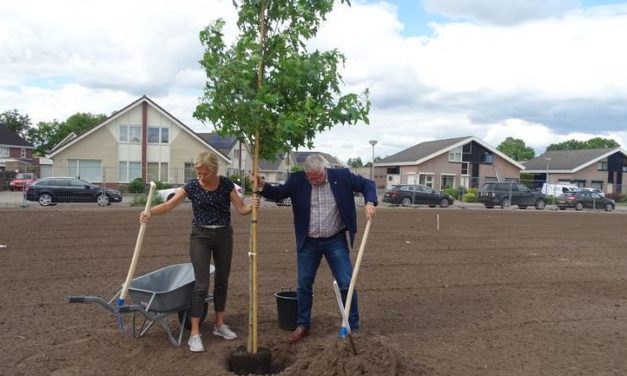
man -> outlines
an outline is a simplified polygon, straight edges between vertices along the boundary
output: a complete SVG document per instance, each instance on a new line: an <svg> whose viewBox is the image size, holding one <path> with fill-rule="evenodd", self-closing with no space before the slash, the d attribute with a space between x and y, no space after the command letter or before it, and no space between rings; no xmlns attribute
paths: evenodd
<svg viewBox="0 0 627 376"><path fill-rule="evenodd" d="M262 196L276 201L290 197L293 211L297 250L298 284L297 293L298 311L297 328L289 337L289 342L294 343L308 335L311 325L311 312L313 301L313 286L317 270L324 255L337 282L345 303L352 275L352 267L346 235L348 230L352 247L357 228L354 193L358 192L364 195L365 203L364 210L366 219L371 220L374 216L378 201L374 182L352 173L347 169L327 169L325 159L318 154L312 154L305 159L303 172L293 173L284 185L273 186L264 183L262 177L257 177L258 189ZM353 295L349 318L351 330L359 329L359 317L356 290Z"/></svg>

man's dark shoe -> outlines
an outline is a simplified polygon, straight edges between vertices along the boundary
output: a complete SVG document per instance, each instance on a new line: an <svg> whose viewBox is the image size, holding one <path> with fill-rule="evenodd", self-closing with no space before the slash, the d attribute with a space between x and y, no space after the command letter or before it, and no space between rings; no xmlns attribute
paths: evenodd
<svg viewBox="0 0 627 376"><path fill-rule="evenodd" d="M295 343L305 337L309 334L309 329L303 326L299 326L289 335L288 339L289 343Z"/></svg>

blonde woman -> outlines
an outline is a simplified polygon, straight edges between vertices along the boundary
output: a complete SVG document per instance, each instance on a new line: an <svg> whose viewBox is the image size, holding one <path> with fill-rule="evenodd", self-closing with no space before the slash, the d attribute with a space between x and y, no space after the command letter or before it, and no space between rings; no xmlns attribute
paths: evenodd
<svg viewBox="0 0 627 376"><path fill-rule="evenodd" d="M215 312L213 334L228 340L237 338L236 334L224 323L228 284L233 248L233 231L231 224L230 207L231 203L239 214L246 215L251 214L253 206L259 208L259 199L254 199L251 205L246 205L238 194L232 181L226 177L218 175L218 157L208 150L195 155L194 164L197 177L186 184L168 201L150 209L149 213L140 213L140 222L147 223L152 215L166 214L187 198L191 199L193 211L192 229L190 237L190 257L195 273L195 282L191 306L191 330L188 342L191 352L203 352L204 348L200 334L200 319L209 286L210 264L212 256L215 266L213 302Z"/></svg>

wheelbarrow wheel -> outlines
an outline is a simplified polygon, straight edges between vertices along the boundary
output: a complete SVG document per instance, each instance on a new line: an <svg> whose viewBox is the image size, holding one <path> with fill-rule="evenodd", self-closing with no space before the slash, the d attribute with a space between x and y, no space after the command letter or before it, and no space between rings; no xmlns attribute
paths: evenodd
<svg viewBox="0 0 627 376"><path fill-rule="evenodd" d="M201 325L204 321L206 317L208 312L208 304L206 301L203 306L203 310L201 315L200 318L200 323ZM184 325L185 329L190 330L191 330L191 320L189 315L187 315L185 319ZM179 310L178 313L179 322L182 322L186 310Z"/></svg>

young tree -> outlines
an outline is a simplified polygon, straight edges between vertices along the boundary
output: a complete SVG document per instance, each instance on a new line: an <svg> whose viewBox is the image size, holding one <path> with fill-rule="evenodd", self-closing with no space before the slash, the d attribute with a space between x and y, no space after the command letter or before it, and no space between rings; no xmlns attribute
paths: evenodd
<svg viewBox="0 0 627 376"><path fill-rule="evenodd" d="M31 121L28 115L22 115L15 109L11 111L6 111L0 114L0 123L27 141L28 131L31 126Z"/></svg>
<svg viewBox="0 0 627 376"><path fill-rule="evenodd" d="M322 21L333 8L334 0L233 0L238 12L239 36L229 48L225 45L223 31L225 22L218 18L199 34L205 50L201 63L206 72L207 78L204 95L193 114L198 120L211 122L219 134L235 136L239 140L254 145L253 175L257 175L259 159L272 159L278 153L305 147L311 148L316 134L339 124L355 124L361 121L367 123L370 104L367 89L360 96L353 93L342 95L340 88L341 78L338 72L338 65L344 62L344 56L339 51L308 51L306 42L317 34ZM253 209L251 220L250 297L248 353L257 353L257 302L256 298L257 232L257 210ZM257 195L256 181L253 195Z"/></svg>
<svg viewBox="0 0 627 376"><path fill-rule="evenodd" d="M535 151L530 147L526 146L525 142L521 139L516 139L511 137L507 137L506 139L497 146L497 149L516 161L523 161L533 159L535 156Z"/></svg>

